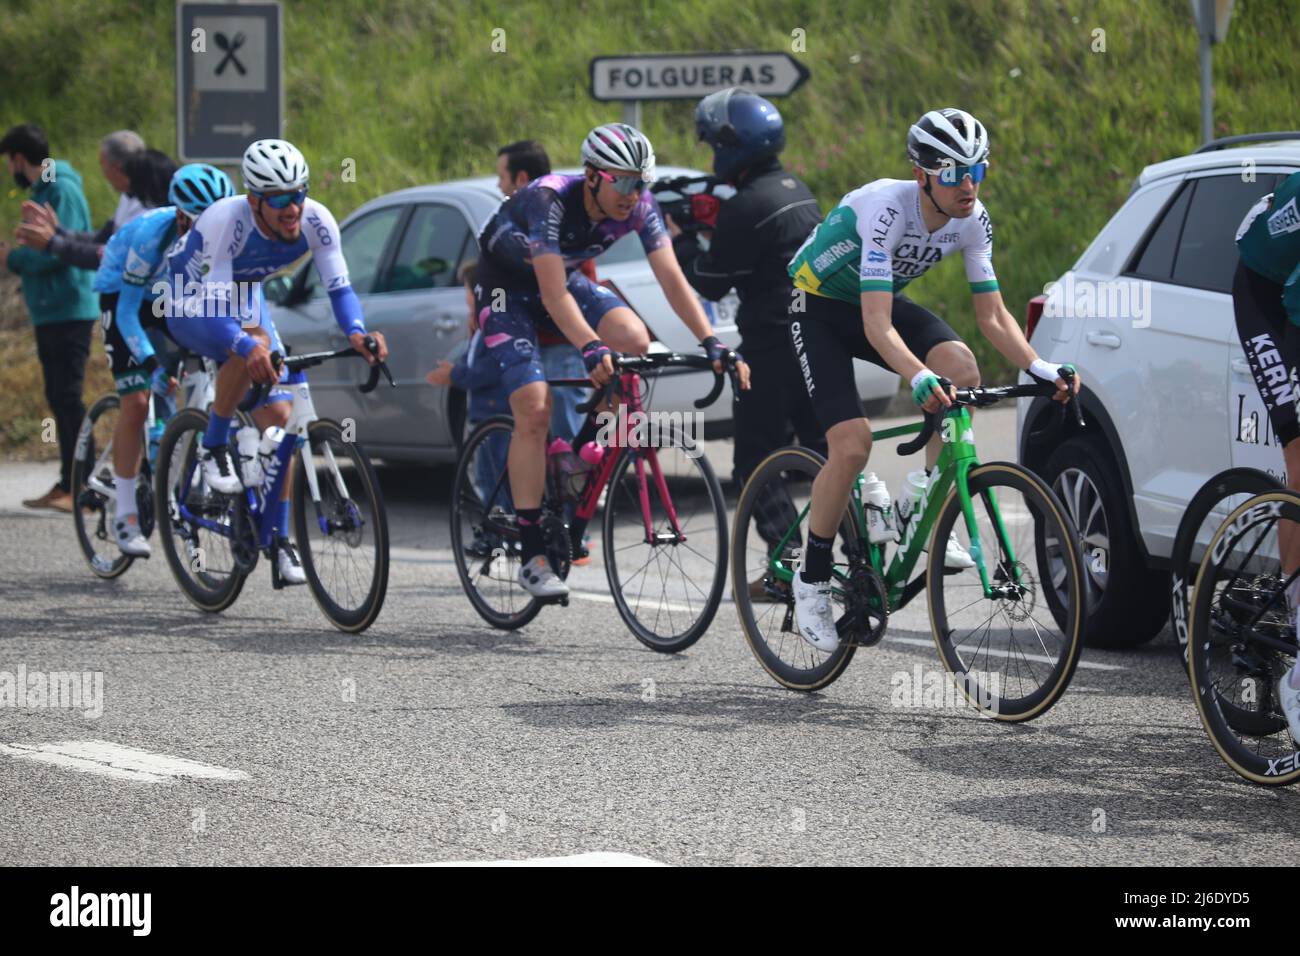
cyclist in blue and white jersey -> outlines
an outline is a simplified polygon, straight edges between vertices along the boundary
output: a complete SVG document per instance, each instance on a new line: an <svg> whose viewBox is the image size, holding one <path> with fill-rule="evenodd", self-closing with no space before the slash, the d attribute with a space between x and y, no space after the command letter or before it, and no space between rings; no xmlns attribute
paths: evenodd
<svg viewBox="0 0 1300 956"><path fill-rule="evenodd" d="M215 201L233 195L233 185L225 174L210 165L189 164L176 171L167 190L171 205L145 212L122 226L107 243L92 286L100 295L101 321L106 352L121 405L113 436L113 473L115 500L113 529L117 547L128 556L147 558L152 551L140 528L136 493L143 446L142 433L148 410L148 394L151 389L163 402L174 388L149 336L149 330L166 328L162 317L155 315L153 283L164 275L169 249L188 231L195 218Z"/></svg>
<svg viewBox="0 0 1300 956"><path fill-rule="evenodd" d="M353 347L372 364L388 356L383 334L371 333L378 346L378 357L371 355L365 345L366 332L360 301L350 284L336 220L326 206L308 197L309 166L299 149L284 140L267 139L254 142L245 151L241 166L246 193L216 202L196 220L182 247L169 257L168 276L182 291L168 309L167 327L178 343L221 364L200 458L204 481L219 494L237 494L243 487L231 461L228 446L230 425L240 400L252 383L268 383L276 377L270 354L284 350L266 307L260 282L310 252L337 321ZM305 583L305 576L288 538L290 482L285 482L276 522L280 574L287 584ZM260 428L288 423L289 401L273 401L255 418Z"/></svg>

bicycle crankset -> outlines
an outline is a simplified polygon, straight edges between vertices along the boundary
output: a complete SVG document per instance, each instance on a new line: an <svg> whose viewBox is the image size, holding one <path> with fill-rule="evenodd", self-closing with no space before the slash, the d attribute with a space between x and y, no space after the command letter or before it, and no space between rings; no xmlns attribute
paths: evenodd
<svg viewBox="0 0 1300 956"><path fill-rule="evenodd" d="M570 536L568 527L562 516L554 513L546 513L541 521L543 538L546 544L546 553L549 561L556 574L562 579L567 579L571 566Z"/></svg>
<svg viewBox="0 0 1300 956"><path fill-rule="evenodd" d="M845 613L836 623L842 642L864 647L872 646L880 642L886 632L889 614L887 592L880 575L868 565L859 564L850 571L848 584L845 593Z"/></svg>
<svg viewBox="0 0 1300 956"><path fill-rule="evenodd" d="M230 546L233 560L236 567L242 573L251 573L256 565L259 555L257 531L246 501L239 499L231 513L231 542Z"/></svg>

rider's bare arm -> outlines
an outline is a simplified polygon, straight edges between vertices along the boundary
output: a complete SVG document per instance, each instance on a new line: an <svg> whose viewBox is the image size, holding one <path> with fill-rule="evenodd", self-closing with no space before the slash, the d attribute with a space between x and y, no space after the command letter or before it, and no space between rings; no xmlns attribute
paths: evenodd
<svg viewBox="0 0 1300 956"><path fill-rule="evenodd" d="M671 307L698 340L703 340L714 333L696 295L683 274L671 246L662 246L646 254L648 261Z"/></svg>
<svg viewBox="0 0 1300 956"><path fill-rule="evenodd" d="M585 320L577 303L567 288L567 277L562 256L555 254L536 255L532 262L545 309L561 332L579 350L599 336Z"/></svg>

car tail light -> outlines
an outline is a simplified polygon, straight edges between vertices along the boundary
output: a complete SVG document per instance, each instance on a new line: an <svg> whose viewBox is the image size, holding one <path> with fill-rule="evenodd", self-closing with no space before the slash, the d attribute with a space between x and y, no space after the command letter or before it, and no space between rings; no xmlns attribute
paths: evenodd
<svg viewBox="0 0 1300 956"><path fill-rule="evenodd" d="M1028 301L1026 316L1026 339L1031 339L1038 323L1042 316L1046 300L1046 296L1040 294L1033 297Z"/></svg>

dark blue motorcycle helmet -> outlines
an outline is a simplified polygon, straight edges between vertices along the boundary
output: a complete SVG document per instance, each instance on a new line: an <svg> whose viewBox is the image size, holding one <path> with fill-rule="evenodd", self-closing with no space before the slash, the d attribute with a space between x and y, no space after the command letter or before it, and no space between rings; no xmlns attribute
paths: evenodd
<svg viewBox="0 0 1300 956"><path fill-rule="evenodd" d="M708 95L698 104L696 112L696 129L699 140L707 142L714 151L714 173L722 179L732 183L743 170L780 153L785 144L784 126L779 112L771 102L742 87L731 87Z"/></svg>

